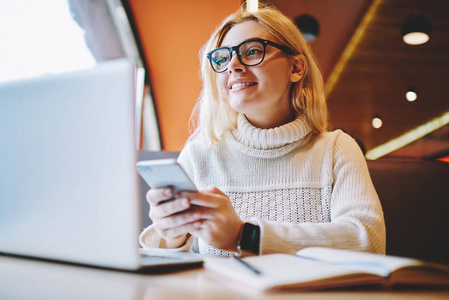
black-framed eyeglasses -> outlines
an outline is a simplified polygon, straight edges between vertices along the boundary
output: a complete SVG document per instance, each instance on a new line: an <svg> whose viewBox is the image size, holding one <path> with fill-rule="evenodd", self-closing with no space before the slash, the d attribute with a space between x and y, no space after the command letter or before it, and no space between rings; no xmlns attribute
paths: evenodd
<svg viewBox="0 0 449 300"><path fill-rule="evenodd" d="M246 66L255 66L260 64L264 59L267 45L270 45L279 49L290 55L299 54L290 48L273 42L268 40L258 39L252 39L243 42L236 46L230 47L220 47L211 51L207 55L213 70L218 73L224 72L228 69L228 65L232 58L232 54L235 50L240 63Z"/></svg>

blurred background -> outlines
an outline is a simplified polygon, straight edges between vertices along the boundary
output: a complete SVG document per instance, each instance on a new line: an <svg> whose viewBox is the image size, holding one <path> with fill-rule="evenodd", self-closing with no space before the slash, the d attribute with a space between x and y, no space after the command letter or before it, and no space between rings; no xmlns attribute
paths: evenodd
<svg viewBox="0 0 449 300"><path fill-rule="evenodd" d="M307 38L319 62L326 85L326 92L330 113L331 129L339 128L350 134L365 147L367 160L388 157L449 161L449 100L445 90L449 83L449 0L274 0L269 1L294 20ZM138 68L136 102L138 147L142 149L180 151L189 135L188 124L191 112L201 90L199 75L199 51L217 25L228 15L238 9L246 1L230 0L149 1L145 0L45 0L39 1L21 0L17 1L3 1L0 6L0 38L3 44L0 57L0 81L4 81L89 67L106 60L124 57L132 59ZM404 42L404 34L419 31L428 34L428 41Z"/></svg>

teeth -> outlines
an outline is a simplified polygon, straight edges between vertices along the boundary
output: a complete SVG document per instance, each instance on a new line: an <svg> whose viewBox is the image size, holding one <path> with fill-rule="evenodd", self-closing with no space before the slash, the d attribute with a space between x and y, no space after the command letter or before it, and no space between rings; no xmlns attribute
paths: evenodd
<svg viewBox="0 0 449 300"><path fill-rule="evenodd" d="M246 82L244 83L236 83L232 85L231 89L244 87L247 86L253 85L256 83Z"/></svg>

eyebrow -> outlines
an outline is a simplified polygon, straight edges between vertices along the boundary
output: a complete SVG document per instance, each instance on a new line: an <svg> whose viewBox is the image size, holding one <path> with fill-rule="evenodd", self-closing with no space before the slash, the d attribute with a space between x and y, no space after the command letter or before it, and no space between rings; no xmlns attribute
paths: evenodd
<svg viewBox="0 0 449 300"><path fill-rule="evenodd" d="M250 37L252 38L248 38L242 41L241 42L236 44L237 45L238 45L245 42L256 39L265 40L269 40L268 38L254 37ZM220 45L222 46L218 46L221 47L233 47L229 45Z"/></svg>

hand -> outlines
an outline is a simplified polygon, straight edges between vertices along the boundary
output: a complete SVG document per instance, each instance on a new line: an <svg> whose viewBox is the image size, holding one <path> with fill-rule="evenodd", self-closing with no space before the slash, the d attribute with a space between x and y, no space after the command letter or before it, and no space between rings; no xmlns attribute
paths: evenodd
<svg viewBox="0 0 449 300"><path fill-rule="evenodd" d="M236 252L239 236L243 223L236 213L228 196L216 188L208 188L197 193L187 192L180 192L179 197L189 199L191 206L191 212L198 218L192 218L201 222L201 227L196 227L197 221L194 222L196 228L190 231L191 234L200 238L213 247L224 250Z"/></svg>
<svg viewBox="0 0 449 300"><path fill-rule="evenodd" d="M149 216L153 223L155 229L163 239L163 240L160 246L164 248L177 248L181 246L185 243L187 233L197 229L201 226L201 222L199 220L199 216L192 211L189 199L185 198L178 198L169 201L165 201L173 197L173 192L171 188L163 188L159 189L150 189L147 194L146 198L150 206Z"/></svg>

